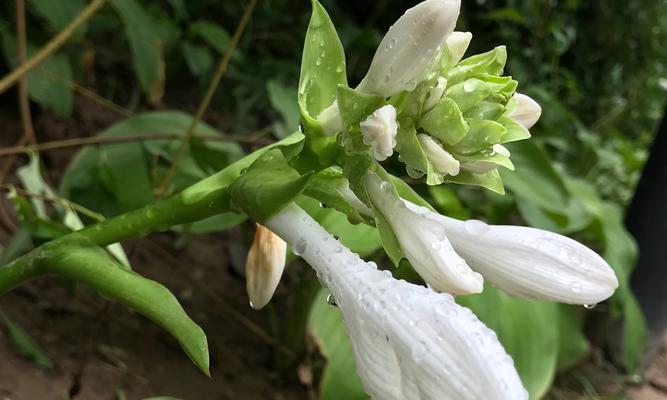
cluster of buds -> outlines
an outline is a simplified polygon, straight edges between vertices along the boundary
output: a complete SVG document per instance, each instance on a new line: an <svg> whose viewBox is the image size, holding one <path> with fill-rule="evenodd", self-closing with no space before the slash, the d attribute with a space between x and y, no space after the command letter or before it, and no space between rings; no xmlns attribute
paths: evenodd
<svg viewBox="0 0 667 400"><path fill-rule="evenodd" d="M528 130L538 120L542 110L534 100L517 92L517 81L503 75L507 50L501 46L486 53L463 58L473 35L454 31L461 0L427 0L408 10L388 31L375 54L367 75L354 90L341 83L314 117L302 106L302 115L309 125L315 120L316 129L304 128L306 140L322 140L337 147L336 164L314 175L327 181L311 192L334 199L340 210L378 228L385 250L395 264L406 259L429 287L419 286L394 279L389 271L381 271L372 263L363 262L295 204L289 204L262 223L248 261L248 291L254 307L261 308L272 296L285 263L285 242L315 269L321 282L329 288L343 314L361 381L372 398L385 400L438 399L528 399L515 368L495 334L466 309L456 304L451 297L483 292L485 280L512 296L590 306L611 297L619 283L611 267L595 252L566 236L528 227L488 225L478 220L461 221L438 214L402 181L386 172L379 163L397 154L414 178L425 176L427 185L448 182L477 185L503 192L498 166L513 169L509 150L502 144L531 137ZM321 87L312 92L318 101L323 98ZM314 25L322 30L322 16Z"/></svg>
<svg viewBox="0 0 667 400"><path fill-rule="evenodd" d="M347 124L341 116L344 112L338 100L319 114L318 119L325 134L348 133L360 130L365 144L376 161L383 161L397 151L400 160L406 164L408 174L414 178L426 177L426 182L432 186L445 182L478 185L500 192L504 190L497 169L500 165L513 171L509 150L502 144L530 138L528 130L540 118L541 107L528 96L515 92L519 83L508 76L502 76L507 58L506 47L500 46L488 52L463 58L472 38L470 32L453 32L460 8L460 0L427 0L410 9L391 27L379 46L367 74L355 90L359 95L368 94L380 97L387 103L368 114L364 120Z"/></svg>

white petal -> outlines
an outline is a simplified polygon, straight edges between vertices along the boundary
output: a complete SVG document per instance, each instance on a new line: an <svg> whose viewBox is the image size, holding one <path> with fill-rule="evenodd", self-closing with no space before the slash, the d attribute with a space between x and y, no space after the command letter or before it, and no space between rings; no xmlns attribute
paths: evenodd
<svg viewBox="0 0 667 400"><path fill-rule="evenodd" d="M317 120L320 124L325 135L333 135L337 133L342 131L343 127L343 123L341 117L337 101L334 101L334 103L325 109L317 116Z"/></svg>
<svg viewBox="0 0 667 400"><path fill-rule="evenodd" d="M492 150L494 154L495 153L505 157L510 157L511 155L510 151L504 146L501 144L496 144L492 146Z"/></svg>
<svg viewBox="0 0 667 400"><path fill-rule="evenodd" d="M425 134L418 134L417 137L426 155L432 164L434 169L438 172L443 174L455 176L459 174L460 170L460 162L457 160L429 135Z"/></svg>
<svg viewBox="0 0 667 400"><path fill-rule="evenodd" d="M389 97L401 91L414 89L427 72L437 58L440 49L446 39L453 30L460 11L460 0L426 0L405 12L387 32L377 49L368 72L357 88L361 92L378 94L385 97Z"/></svg>
<svg viewBox="0 0 667 400"><path fill-rule="evenodd" d="M371 146L375 160L383 161L393 154L393 149L396 145L396 136L398 129L398 124L396 120L396 109L391 105L386 105L376 110L363 121L360 125L364 143Z"/></svg>
<svg viewBox="0 0 667 400"><path fill-rule="evenodd" d="M441 224L424 217L419 213L408 209L399 198L392 192L389 184L381 181L379 177L373 173L368 173L366 177L366 190L373 203L385 217L398 241L405 256L417 272L430 286L436 290L453 294L470 294L482 292L483 286L483 279L481 275L472 271L465 261L455 252L447 238L446 230Z"/></svg>
<svg viewBox="0 0 667 400"><path fill-rule="evenodd" d="M447 85L447 80L443 77L438 77L436 84L430 91L427 99L424 104L423 113L433 108L439 102L443 95Z"/></svg>
<svg viewBox="0 0 667 400"><path fill-rule="evenodd" d="M267 221L268 226L301 252L301 256L316 270L322 282L328 286L343 314L359 374L366 391L373 399L382 400L524 400L528 398L512 362L495 335L467 309L456 304L449 294L438 294L426 288L393 279L388 271L380 271L345 248L297 206L290 205Z"/></svg>
<svg viewBox="0 0 667 400"><path fill-rule="evenodd" d="M449 239L457 252L463 256L471 266L495 286L512 295L537 300L547 300L573 304L595 304L609 298L618 286L618 281L612 269L599 255L579 242L559 234L530 227L489 225L477 220L461 221L433 213L422 207L406 202L409 209L416 211L428 212L427 217L441 223L447 230Z"/></svg>
<svg viewBox="0 0 667 400"><path fill-rule="evenodd" d="M515 93L514 97L517 101L516 108L508 115L526 128L529 129L539 120L542 110L540 105L535 100L528 96L520 93Z"/></svg>
<svg viewBox="0 0 667 400"><path fill-rule="evenodd" d="M251 307L257 309L261 309L269 302L273 295L281 278L285 266L286 258L286 243L279 237L262 225L257 224L254 240L247 257L245 270L246 276L246 287L250 302Z"/></svg>
<svg viewBox="0 0 667 400"><path fill-rule="evenodd" d="M456 31L458 32L454 32L447 38L446 43L452 55L452 64L458 63L463 57L472 39L472 32L460 32Z"/></svg>

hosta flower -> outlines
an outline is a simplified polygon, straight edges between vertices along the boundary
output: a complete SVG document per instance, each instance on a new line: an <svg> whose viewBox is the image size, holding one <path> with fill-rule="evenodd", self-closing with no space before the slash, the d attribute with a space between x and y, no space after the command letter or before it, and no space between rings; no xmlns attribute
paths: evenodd
<svg viewBox="0 0 667 400"><path fill-rule="evenodd" d="M393 154L393 149L396 145L396 136L398 128L398 124L396 120L396 109L391 105L385 105L374 112L363 121L360 126L361 132L363 136L363 142L371 147L375 160L382 161Z"/></svg>
<svg viewBox="0 0 667 400"><path fill-rule="evenodd" d="M555 301L564 303L590 305L600 302L610 297L618 286L618 281L612 269L599 255L579 242L562 235L530 227L489 225L479 220L461 221L441 215L406 201L407 208L414 212L421 213L423 217L439 224L446 230L448 238L456 252L462 256L474 270L480 273L493 285L509 294L530 299Z"/></svg>
<svg viewBox="0 0 667 400"><path fill-rule="evenodd" d="M524 400L528 398L512 362L495 335L467 309L456 304L449 294L438 294L426 288L395 280L388 271L379 271L372 263L366 263L342 245L297 206L290 205L267 221L267 226L291 244L301 257L315 269L322 282L329 288L343 314L353 351L358 372L366 391L375 400L476 400L483 399L506 400Z"/></svg>
<svg viewBox="0 0 667 400"><path fill-rule="evenodd" d="M246 274L246 287L250 302L251 307L258 309L263 308L270 300L274 293L282 275L285 266L286 258L286 243L279 237L262 225L257 224L254 240L247 256L245 272Z"/></svg>
<svg viewBox="0 0 667 400"><path fill-rule="evenodd" d="M406 11L387 32L377 49L368 72L357 88L360 92L378 94L384 97L389 97L401 91L414 89L437 59L442 45L454 28L460 11L460 0L426 0Z"/></svg>
<svg viewBox="0 0 667 400"><path fill-rule="evenodd" d="M517 92L514 96L516 103L515 109L510 113L510 117L521 124L527 129L530 129L540 118L542 110L539 104L535 100L528 96Z"/></svg>
<svg viewBox="0 0 667 400"><path fill-rule="evenodd" d="M400 245L402 251L415 270L433 289L454 294L469 294L481 292L483 287L483 279L481 275L472 271L465 261L455 252L447 238L446 230L439 222L423 217L420 213L406 207L388 182L383 182L375 173L368 173L365 180L366 190L373 204L386 219Z"/></svg>

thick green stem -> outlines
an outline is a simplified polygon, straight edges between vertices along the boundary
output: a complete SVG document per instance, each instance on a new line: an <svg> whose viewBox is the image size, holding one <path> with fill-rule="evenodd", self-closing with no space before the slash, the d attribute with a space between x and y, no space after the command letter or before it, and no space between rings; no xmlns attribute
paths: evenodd
<svg viewBox="0 0 667 400"><path fill-rule="evenodd" d="M104 246L127 239L143 236L154 231L166 230L175 225L194 222L229 210L228 188L241 174L249 166L266 151L274 147L294 145L304 139L301 133L296 133L279 142L256 151L237 161L221 171L197 183L174 196L134 211L129 212L51 241L20 257L4 267L0 267L0 295L22 283L42 273L49 272L41 270L37 261L52 256L53 250L73 240L88 241L99 246Z"/></svg>

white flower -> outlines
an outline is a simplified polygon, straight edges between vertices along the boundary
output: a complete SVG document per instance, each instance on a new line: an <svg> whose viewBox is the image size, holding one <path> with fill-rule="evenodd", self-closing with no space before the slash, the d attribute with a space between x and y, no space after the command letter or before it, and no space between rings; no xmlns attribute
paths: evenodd
<svg viewBox="0 0 667 400"><path fill-rule="evenodd" d="M342 312L352 347L358 372L366 391L373 399L382 400L528 400L512 361L494 334L467 309L456 304L449 294L438 294L429 289L393 279L388 271L378 271L372 263L366 263L342 245L297 206L292 204L268 220L266 224L288 242L316 271L321 280L330 290Z"/></svg>
<svg viewBox="0 0 667 400"><path fill-rule="evenodd" d="M275 291L280 280L285 266L286 258L286 243L279 237L262 225L257 224L254 240L247 256L245 272L246 274L246 287L250 302L251 307L257 309L261 309L269 302Z"/></svg>
<svg viewBox="0 0 667 400"><path fill-rule="evenodd" d="M377 94L388 97L404 90L413 90L437 58L441 47L446 39L453 31L460 9L460 0L426 0L405 12L387 32L377 49L368 72L357 88L361 92Z"/></svg>
<svg viewBox="0 0 667 400"><path fill-rule="evenodd" d="M446 43L451 53L452 57L450 62L452 65L459 62L463 57L472 39L472 32L460 32L456 31L458 32L454 32L447 38Z"/></svg>
<svg viewBox="0 0 667 400"><path fill-rule="evenodd" d="M383 161L393 154L393 149L396 145L396 136L398 129L398 124L396 120L396 110L393 106L388 104L377 109L364 120L360 125L361 132L363 136L363 142L371 147L375 159L379 161Z"/></svg>
<svg viewBox="0 0 667 400"><path fill-rule="evenodd" d="M436 171L442 174L455 176L459 174L461 165L460 162L456 159L437 142L430 136L426 134L418 134L417 137L422 147L433 167Z"/></svg>
<svg viewBox="0 0 667 400"><path fill-rule="evenodd" d="M429 96L425 102L423 111L424 113L435 107L441 99L443 95L447 85L447 80L443 77L438 77L436 84L429 92Z"/></svg>
<svg viewBox="0 0 667 400"><path fill-rule="evenodd" d="M319 122L323 132L326 135L333 135L337 133L342 131L343 127L343 122L341 118L340 112L337 101L334 101L334 103L328 107L323 110L317 117L317 121Z"/></svg>
<svg viewBox="0 0 667 400"><path fill-rule="evenodd" d="M520 93L515 93L514 98L517 103L515 109L508 115L523 126L527 129L530 129L540 118L542 110L539 104L535 100L528 96Z"/></svg>
<svg viewBox="0 0 667 400"><path fill-rule="evenodd" d="M479 273L494 286L512 295L537 300L547 300L573 304L592 305L609 298L618 286L618 281L612 269L598 254L580 243L562 235L530 227L489 225L479 220L461 221L441 215L406 201L405 203L410 210L423 213L426 218L438 223L446 229L448 238L456 251Z"/></svg>
<svg viewBox="0 0 667 400"><path fill-rule="evenodd" d="M368 172L365 178L366 190L375 207L380 211L387 221L400 245L402 251L417 273L435 290L455 294L470 294L482 292L483 286L483 279L481 275L472 271L465 261L455 252L447 238L446 231L441 224L423 216L421 212L415 212L405 206L399 197L395 195L390 184L382 181L376 174Z"/></svg>

